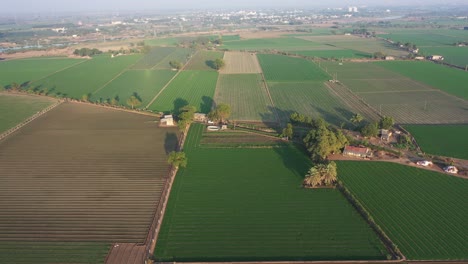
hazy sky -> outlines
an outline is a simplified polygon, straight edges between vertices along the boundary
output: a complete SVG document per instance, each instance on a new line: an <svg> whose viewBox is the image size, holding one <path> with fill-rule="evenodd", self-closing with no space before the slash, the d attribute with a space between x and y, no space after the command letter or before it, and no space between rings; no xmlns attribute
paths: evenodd
<svg viewBox="0 0 468 264"><path fill-rule="evenodd" d="M49 12L66 11L107 11L144 10L153 11L168 9L189 9L214 8L220 8L224 7L228 8L271 7L298 7L330 6L367 5L375 4L384 5L405 5L412 4L419 5L441 3L439 4L456 3L465 3L466 0L377 0L327 0L323 1L317 0L3 0L0 6L0 12Z"/></svg>

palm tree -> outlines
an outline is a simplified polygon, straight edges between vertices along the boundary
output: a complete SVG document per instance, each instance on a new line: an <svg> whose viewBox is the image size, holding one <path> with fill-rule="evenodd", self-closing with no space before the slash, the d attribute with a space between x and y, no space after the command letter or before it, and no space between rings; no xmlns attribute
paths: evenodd
<svg viewBox="0 0 468 264"><path fill-rule="evenodd" d="M312 167L308 172L303 182L303 185L309 187L316 187L322 185L326 186L330 186L337 182L337 178L336 163L332 161L332 162L325 164L318 164Z"/></svg>
<svg viewBox="0 0 468 264"><path fill-rule="evenodd" d="M364 118L363 117L361 114L357 113L351 117L350 121L355 125L357 125L362 122Z"/></svg>

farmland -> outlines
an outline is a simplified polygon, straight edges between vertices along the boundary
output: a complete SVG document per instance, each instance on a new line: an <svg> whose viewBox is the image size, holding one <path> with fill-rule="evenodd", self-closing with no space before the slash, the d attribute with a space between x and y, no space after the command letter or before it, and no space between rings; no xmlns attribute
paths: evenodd
<svg viewBox="0 0 468 264"><path fill-rule="evenodd" d="M224 59L226 66L221 69L220 73L227 74L260 73L262 72L261 68L257 59L256 55L252 53L242 52L224 52Z"/></svg>
<svg viewBox="0 0 468 264"><path fill-rule="evenodd" d="M230 50L258 51L268 50L272 49L285 51L300 50L307 50L312 48L315 46L320 46L320 44L297 38L289 37L285 37L283 38L275 38L253 39L241 40L225 42L222 48Z"/></svg>
<svg viewBox="0 0 468 264"><path fill-rule="evenodd" d="M237 120L261 121L268 122L272 122L276 121L275 116L271 113L272 109L271 101L268 97L265 85L260 74L220 74L214 98L216 103L226 103L230 105L232 109L232 114L230 119Z"/></svg>
<svg viewBox="0 0 468 264"><path fill-rule="evenodd" d="M294 111L314 118L323 117L326 121L339 126L343 122L347 122L353 114L349 109L342 101L329 91L327 87L321 82L290 82L286 83L269 83L269 89L274 103L279 115L280 120L284 122L288 121L290 116Z"/></svg>
<svg viewBox="0 0 468 264"><path fill-rule="evenodd" d="M119 103L126 106L126 100L136 92L142 101L141 107L146 106L150 101L169 81L175 74L175 71L165 70L130 70L125 72L110 83L91 96L93 100L105 99L119 97L120 99Z"/></svg>
<svg viewBox="0 0 468 264"><path fill-rule="evenodd" d="M213 71L182 71L155 100L148 109L157 111L170 112L178 111L179 108L188 104L196 107L198 111L208 113L211 109L214 93L215 92L218 73Z"/></svg>
<svg viewBox="0 0 468 264"><path fill-rule="evenodd" d="M34 114L43 109L53 104L56 100L49 98L45 97L22 95L15 95L3 93L0 93L0 134L5 131L15 126Z"/></svg>
<svg viewBox="0 0 468 264"><path fill-rule="evenodd" d="M188 70L206 70L215 71L214 66L213 64L214 60L219 58L222 59L223 57L223 52L208 51L200 50L190 59L185 69Z"/></svg>
<svg viewBox="0 0 468 264"><path fill-rule="evenodd" d="M189 60L192 55L193 51L192 49L184 48L177 48L177 49L167 56L152 68L155 69L169 69L173 68L170 65L170 61L176 61L180 62L184 65Z"/></svg>
<svg viewBox="0 0 468 264"><path fill-rule="evenodd" d="M343 59L356 58L371 58L372 54L367 53L353 50L345 49L333 49L329 50L315 50L295 51L291 53L311 57L325 58L325 59L329 58L340 59L345 58Z"/></svg>
<svg viewBox="0 0 468 264"><path fill-rule="evenodd" d="M375 110L383 115L392 116L400 123L427 124L462 123L468 122L466 112L467 102L447 94L424 83L416 81L398 73L384 68L389 64L361 63L344 63L340 64L335 62L323 62L320 66L332 74L337 74L338 80ZM437 80L432 77L428 77L429 80Z"/></svg>
<svg viewBox="0 0 468 264"><path fill-rule="evenodd" d="M316 81L324 81L329 79L329 76L313 62L303 59L279 55L263 54L259 54L258 57L259 61L264 73L265 79L270 82L293 82Z"/></svg>
<svg viewBox="0 0 468 264"><path fill-rule="evenodd" d="M176 51L176 48L170 47L152 47L149 52L142 57L139 61L132 66L133 69L150 69L156 66L167 57L171 54Z"/></svg>
<svg viewBox="0 0 468 264"><path fill-rule="evenodd" d="M20 84L37 80L59 71L63 70L76 64L86 61L82 59L54 58L42 58L38 59L34 58L35 59L26 59L6 61L0 61L0 86L5 86L10 85L14 82Z"/></svg>
<svg viewBox="0 0 468 264"><path fill-rule="evenodd" d="M68 258L62 253L75 254L77 263L86 262L82 259L103 255L103 251L113 242L144 242L168 172L166 153L174 149L177 142L177 129L159 129L154 121L154 117L112 110L94 106L69 103L64 103L26 126L16 133L0 142L0 164L2 171L0 178L0 222L1 252L5 252L6 248L17 248L28 243L38 242L29 246L30 250L17 258L30 260L34 256L38 262L43 257L43 263L53 263L49 259L57 258L56 262L62 263L59 258ZM55 253L34 255L41 247L46 252L51 251ZM60 245L51 242L68 242ZM15 259L15 263L25 262Z"/></svg>
<svg viewBox="0 0 468 264"><path fill-rule="evenodd" d="M33 82L30 86L48 90L50 94L55 94L73 98L80 98L84 94L92 93L110 81L120 73L139 59L141 55L136 55L120 56L112 58L108 55L102 55L94 57L92 59L68 69L62 71L56 74L50 76L37 82Z"/></svg>
<svg viewBox="0 0 468 264"><path fill-rule="evenodd" d="M441 260L455 259L466 260L468 256L466 249L466 236L468 229L466 222L466 207L464 203L468 198L468 180L449 176L439 173L393 163L377 162L363 162L339 161L338 166L338 176L372 216L375 221L386 233L408 259L415 260L419 259L426 260L436 259Z"/></svg>
<svg viewBox="0 0 468 264"><path fill-rule="evenodd" d="M168 205L155 250L156 259L162 261L212 261L283 260L362 259L384 259L387 253L377 237L340 193L334 189L324 189L308 190L300 187L305 172L311 164L307 157L292 145L275 148L256 148L214 149L198 147L204 126L194 125L190 129L185 147L189 162L187 168L180 170L175 179Z"/></svg>
<svg viewBox="0 0 468 264"><path fill-rule="evenodd" d="M468 92L466 87L459 84L464 83L468 83L468 74L465 72L429 62L388 62L384 63L382 62L377 64L384 68L398 73L430 86L441 90L464 99L468 101Z"/></svg>
<svg viewBox="0 0 468 264"><path fill-rule="evenodd" d="M466 135L468 135L468 125L405 125L405 128L413 135L423 151L427 153L464 159L468 159L468 142L466 139Z"/></svg>

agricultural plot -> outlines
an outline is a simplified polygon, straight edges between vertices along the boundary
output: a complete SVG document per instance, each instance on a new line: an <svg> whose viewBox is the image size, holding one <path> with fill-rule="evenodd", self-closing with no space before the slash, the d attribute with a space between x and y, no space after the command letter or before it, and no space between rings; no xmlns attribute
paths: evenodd
<svg viewBox="0 0 468 264"><path fill-rule="evenodd" d="M236 41L240 40L240 36L238 35L224 35L221 37L223 42L234 41Z"/></svg>
<svg viewBox="0 0 468 264"><path fill-rule="evenodd" d="M167 57L171 54L176 51L176 48L172 47L152 47L149 52L142 57L139 61L132 66L133 69L150 69L156 66Z"/></svg>
<svg viewBox="0 0 468 264"><path fill-rule="evenodd" d="M232 112L230 119L235 120L260 121L269 122L273 122L277 121L272 111L273 107L267 93L265 85L260 74L221 74L219 77L214 99L216 103L226 103L231 106Z"/></svg>
<svg viewBox="0 0 468 264"><path fill-rule="evenodd" d="M148 108L155 111L172 112L176 112L181 107L187 105L191 105L196 107L199 112L208 113L211 109L213 101L214 92L215 92L218 73L213 71L182 71L155 100Z"/></svg>
<svg viewBox="0 0 468 264"><path fill-rule="evenodd" d="M223 131L219 132L210 132L204 133L200 141L200 148L233 148L244 147L246 148L251 147L255 148L260 147L276 147L283 146L286 144L280 137L267 136L259 134L244 131L240 128L236 128L236 130Z"/></svg>
<svg viewBox="0 0 468 264"><path fill-rule="evenodd" d="M468 135L468 125L416 125L405 125L404 127L414 136L418 144L424 152L432 154L464 159L468 159L468 142L466 139L466 135Z"/></svg>
<svg viewBox="0 0 468 264"><path fill-rule="evenodd" d="M421 48L421 52L425 54L432 54L443 55L444 57L444 62L447 63L461 67L465 69L468 65L468 47L456 47L450 46L452 47L433 47Z"/></svg>
<svg viewBox="0 0 468 264"><path fill-rule="evenodd" d="M0 134L11 128L15 127L15 126L41 110L53 104L55 100L50 98L37 96L19 95L0 93Z"/></svg>
<svg viewBox="0 0 468 264"><path fill-rule="evenodd" d="M383 115L393 116L397 122L407 124L439 124L464 123L468 121L467 108L467 102L442 92L427 85L381 67L387 64L361 63L345 63L341 64L328 62L329 63L322 63L320 67L324 68L333 75L336 74L338 80L377 112Z"/></svg>
<svg viewBox="0 0 468 264"><path fill-rule="evenodd" d="M468 198L468 180L450 176L439 173L393 163L377 162L363 162L342 161L338 163L338 176L372 216L375 221L398 247L409 260L468 260L468 253L466 249L466 236L468 229L466 223L467 211L465 202Z"/></svg>
<svg viewBox="0 0 468 264"><path fill-rule="evenodd" d="M242 74L257 73L261 73L262 71L256 56L254 53L242 52L225 52L224 55L225 66L220 70L220 73L227 74Z"/></svg>
<svg viewBox="0 0 468 264"><path fill-rule="evenodd" d="M383 259L387 253L378 238L341 194L336 189L324 189L308 190L300 187L305 173L311 164L307 156L292 145L274 148L246 148L224 149L202 148L198 147L204 126L197 124L192 126L189 132L185 147L189 162L187 168L179 170L174 183L156 246L155 256L158 261L251 261L349 259Z"/></svg>
<svg viewBox="0 0 468 264"><path fill-rule="evenodd" d="M28 59L5 61L0 61L0 86L6 86L10 85L14 82L21 84L37 80L59 71L63 70L76 64L83 62L85 60L81 59L55 58L35 58L33 59Z"/></svg>
<svg viewBox="0 0 468 264"><path fill-rule="evenodd" d="M128 98L136 93L141 99L142 103L140 107L146 106L151 100L169 81L175 74L175 72L170 70L130 70L125 72L110 83L92 95L92 99L97 101L101 99L103 100L110 99L117 97L121 100L118 102L122 105L126 105L126 101Z"/></svg>
<svg viewBox="0 0 468 264"><path fill-rule="evenodd" d="M299 38L324 45L328 45L334 47L342 49L346 49L359 51L368 54L372 54L376 52L382 52L388 55L397 56L403 56L407 55L407 52L398 49L392 46L388 43L382 40L376 39L362 38L354 36L338 35L333 35L329 36L304 36Z"/></svg>
<svg viewBox="0 0 468 264"><path fill-rule="evenodd" d="M425 84L431 87L436 88L461 98L468 100L468 87L459 84L468 83L468 73L465 72L429 62L398 62L383 62L375 63L381 67L408 77Z"/></svg>
<svg viewBox="0 0 468 264"><path fill-rule="evenodd" d="M324 81L330 79L328 75L314 63L308 60L280 55L262 54L258 54L259 61L264 73L265 79L270 82L294 82L317 81Z"/></svg>
<svg viewBox="0 0 468 264"><path fill-rule="evenodd" d="M229 50L257 51L272 50L292 51L297 50L305 50L312 49L316 46L320 46L320 44L297 38L291 37L286 37L282 38L273 38L253 39L241 40L225 42L222 47Z"/></svg>
<svg viewBox="0 0 468 264"><path fill-rule="evenodd" d="M92 93L100 88L110 81L120 73L138 60L142 56L138 55L119 56L112 58L107 54L105 55L97 56L90 60L50 76L39 81L35 82L30 85L32 88L43 89L47 89L50 94L63 95L61 96L79 99L85 94Z"/></svg>
<svg viewBox="0 0 468 264"><path fill-rule="evenodd" d="M399 29L397 30L388 30L387 34L379 34L379 36L384 38L388 38L395 42L399 42L406 43L408 42L416 44L418 47L422 47L453 46L453 44L459 41L464 41L468 40L468 34L462 30L456 30L444 29L440 30L434 29L427 30L419 29Z"/></svg>
<svg viewBox="0 0 468 264"><path fill-rule="evenodd" d="M371 58L372 54L367 53L353 50L345 49L333 49L329 50L313 50L297 51L291 52L298 55L328 59L332 58L333 59L347 59L354 58L358 59L363 58Z"/></svg>
<svg viewBox="0 0 468 264"><path fill-rule="evenodd" d="M217 71L214 67L214 60L218 59L218 58L222 59L223 57L223 52L211 51L200 50L192 57L188 63L185 68L187 70L194 70Z"/></svg>
<svg viewBox="0 0 468 264"><path fill-rule="evenodd" d="M293 112L297 112L309 116L316 118L321 117L325 119L326 121L339 126L341 123L346 122L350 119L353 113L340 99L330 92L330 90L321 82L289 82L287 83L269 83L269 89L279 117L282 122L288 122L290 116Z"/></svg>
<svg viewBox="0 0 468 264"><path fill-rule="evenodd" d="M168 173L167 153L175 149L177 142L177 128L160 129L153 117L87 105L64 103L0 142L0 166L2 170L0 177L0 233L1 247L16 246L24 242L101 242L107 244L114 242L125 242L140 243L145 241ZM31 255L22 257L32 259ZM30 255L38 251L32 250ZM53 245L50 251L57 247Z"/></svg>
<svg viewBox="0 0 468 264"><path fill-rule="evenodd" d="M153 69L172 69L171 65L170 67L170 62L173 61L177 61L185 65L188 61L192 55L193 51L192 49L184 48L176 48L172 53L167 56L152 68Z"/></svg>

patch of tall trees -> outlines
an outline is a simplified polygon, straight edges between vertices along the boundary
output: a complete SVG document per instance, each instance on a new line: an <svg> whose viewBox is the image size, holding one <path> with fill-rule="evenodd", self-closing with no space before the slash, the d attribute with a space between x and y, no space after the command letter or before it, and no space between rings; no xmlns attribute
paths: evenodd
<svg viewBox="0 0 468 264"><path fill-rule="evenodd" d="M99 50L95 48L92 49L88 48L82 48L80 49L74 49L76 50L72 53L75 55L83 57L87 56L91 56L95 55L102 54L102 51Z"/></svg>

